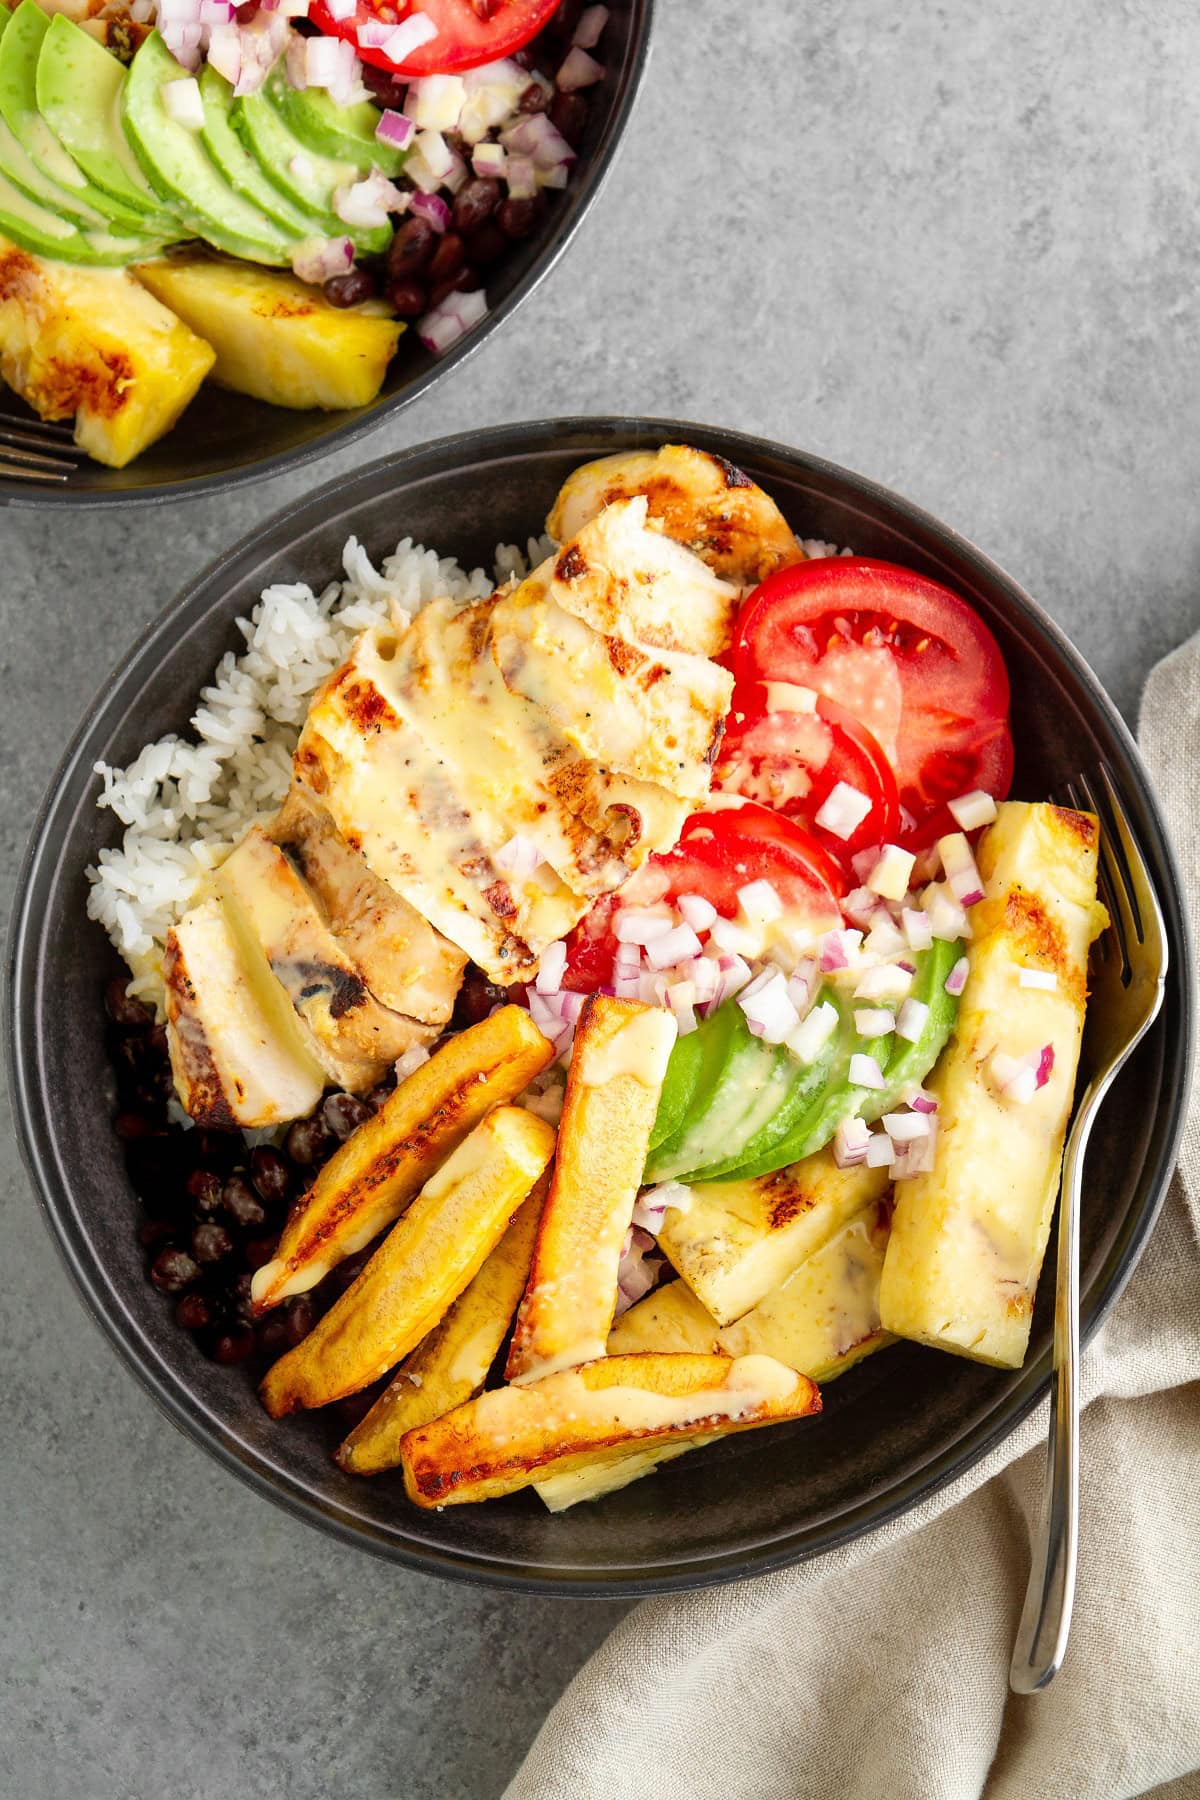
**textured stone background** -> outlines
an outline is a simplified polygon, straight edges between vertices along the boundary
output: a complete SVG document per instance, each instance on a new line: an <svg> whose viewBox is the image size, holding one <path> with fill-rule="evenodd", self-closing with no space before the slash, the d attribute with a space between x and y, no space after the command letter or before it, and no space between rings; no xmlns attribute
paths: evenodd
<svg viewBox="0 0 1200 1800"><path fill-rule="evenodd" d="M484 351L434 395L339 459L225 498L75 520L16 510L0 514L1 894L5 906L30 817L56 759L101 676L153 614L222 547L294 495L390 448L468 427L571 411L661 412L726 424L803 445L897 487L979 542L1047 605L1131 715L1149 664L1200 624L1200 405L1195 216L1200 150L1200 19L1189 1L995 0L985 9L865 0L663 0L643 99L605 195L556 274ZM239 1800L245 1796L490 1800L499 1793L554 1696L620 1613L619 1605L509 1598L413 1577L331 1543L252 1496L161 1420L85 1319L55 1259L6 1128L0 1190L0 1553L6 1598L0 1641L0 1791L29 1800Z"/></svg>

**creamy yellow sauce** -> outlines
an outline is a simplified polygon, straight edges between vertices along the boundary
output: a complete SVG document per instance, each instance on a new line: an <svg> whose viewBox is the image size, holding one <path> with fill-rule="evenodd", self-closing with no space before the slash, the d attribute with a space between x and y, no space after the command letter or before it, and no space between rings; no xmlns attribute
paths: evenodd
<svg viewBox="0 0 1200 1800"><path fill-rule="evenodd" d="M650 1090L661 1086L669 1057L677 1036L677 1025L673 1015L664 1009L652 1008L633 1016L601 1044L586 1040L578 1057L572 1063L572 1077L587 1086L600 1086L620 1077L629 1077Z"/></svg>

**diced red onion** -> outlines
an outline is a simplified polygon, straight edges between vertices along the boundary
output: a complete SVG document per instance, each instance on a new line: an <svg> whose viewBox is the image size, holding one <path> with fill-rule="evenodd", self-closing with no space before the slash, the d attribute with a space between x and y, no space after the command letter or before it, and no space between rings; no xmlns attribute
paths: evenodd
<svg viewBox="0 0 1200 1800"><path fill-rule="evenodd" d="M886 1085L884 1077L876 1058L865 1053L857 1052L852 1055L849 1061L848 1075L850 1084L876 1091L883 1091Z"/></svg>
<svg viewBox="0 0 1200 1800"><path fill-rule="evenodd" d="M713 997L713 1007L718 1006L739 993L751 979L751 971L749 966L741 956L735 954L721 955L718 966L720 971L719 983Z"/></svg>
<svg viewBox="0 0 1200 1800"><path fill-rule="evenodd" d="M678 897L675 903L676 908L685 922L697 932L709 930L715 922L718 916L717 910L703 896L695 894L686 894Z"/></svg>
<svg viewBox="0 0 1200 1800"><path fill-rule="evenodd" d="M895 1028L898 1037L908 1042L919 1042L929 1019L930 1009L928 1005L911 997L904 999L897 1014Z"/></svg>
<svg viewBox="0 0 1200 1800"><path fill-rule="evenodd" d="M837 1008L827 1000L814 1007L789 1035L786 1041L788 1049L803 1063L812 1064L837 1027L839 1017Z"/></svg>
<svg viewBox="0 0 1200 1800"><path fill-rule="evenodd" d="M465 185L470 173L466 161L457 151L451 150L450 166L442 179L442 185L451 195L455 194Z"/></svg>
<svg viewBox="0 0 1200 1800"><path fill-rule="evenodd" d="M393 148L404 150L411 143L415 129L413 122L402 113L392 109L385 109L381 114L375 130L377 140Z"/></svg>
<svg viewBox="0 0 1200 1800"><path fill-rule="evenodd" d="M578 91L601 82L606 74L605 67L580 46L573 45L556 74L555 83L560 91L566 93Z"/></svg>
<svg viewBox="0 0 1200 1800"><path fill-rule="evenodd" d="M370 14L367 18L357 23L355 30L355 39L361 48L382 49L393 33L395 26L381 20ZM358 0L354 0L357 9Z"/></svg>
<svg viewBox="0 0 1200 1800"><path fill-rule="evenodd" d="M572 991L564 991L559 996L559 1004L563 1018L572 1025L576 1024L581 1014L587 998L585 994Z"/></svg>
<svg viewBox="0 0 1200 1800"><path fill-rule="evenodd" d="M848 783L837 781L814 818L815 823L844 841L853 836L872 810L872 800Z"/></svg>
<svg viewBox="0 0 1200 1800"><path fill-rule="evenodd" d="M891 1166L895 1157L895 1148L885 1132L871 1133L866 1149L864 1160L867 1167L876 1167Z"/></svg>
<svg viewBox="0 0 1200 1800"><path fill-rule="evenodd" d="M450 206L440 195L417 192L412 194L409 200L409 210L413 215L425 219L437 233L444 233L448 227L452 218Z"/></svg>
<svg viewBox="0 0 1200 1800"><path fill-rule="evenodd" d="M761 950L760 934L735 921L718 917L709 930L710 942L722 950L733 954L757 956Z"/></svg>
<svg viewBox="0 0 1200 1800"><path fill-rule="evenodd" d="M576 159L576 152L556 128L544 112L523 117L513 126L501 133L501 141L506 149L525 156L531 156L538 170L544 172L572 164Z"/></svg>
<svg viewBox="0 0 1200 1800"><path fill-rule="evenodd" d="M298 91L305 91L308 86L308 60L309 40L294 33L289 40L286 53L286 69L287 79L292 88ZM323 40L312 40L317 43Z"/></svg>
<svg viewBox="0 0 1200 1800"><path fill-rule="evenodd" d="M928 1136L931 1129L930 1116L920 1112L891 1112L883 1115L881 1123L894 1144L902 1144Z"/></svg>
<svg viewBox="0 0 1200 1800"><path fill-rule="evenodd" d="M856 1116L840 1121L834 1138L833 1153L836 1166L841 1169L862 1165L865 1161L872 1134L864 1121Z"/></svg>
<svg viewBox="0 0 1200 1800"><path fill-rule="evenodd" d="M785 910L779 895L768 881L760 879L738 889L737 896L742 911L751 925L762 928L780 918Z"/></svg>
<svg viewBox="0 0 1200 1800"><path fill-rule="evenodd" d="M720 978L720 971L716 962L710 957L703 955L693 959L687 967L689 976L695 988L696 1004L703 1005L712 1000L716 994Z"/></svg>
<svg viewBox="0 0 1200 1800"><path fill-rule="evenodd" d="M877 895L866 886L858 886L850 891L841 902L841 911L856 925L867 927L879 904Z"/></svg>
<svg viewBox="0 0 1200 1800"><path fill-rule="evenodd" d="M983 898L983 885L968 839L961 833L952 833L939 838L937 846L949 888L958 902L965 907L975 904Z"/></svg>
<svg viewBox="0 0 1200 1800"><path fill-rule="evenodd" d="M413 13L398 26L389 31L381 46L388 60L394 64L402 64L415 50L432 41L438 36L437 28L426 13Z"/></svg>
<svg viewBox="0 0 1200 1800"><path fill-rule="evenodd" d="M908 994L912 981L912 974L895 963L884 963L865 969L854 990L854 997L858 999L875 1000L900 1000Z"/></svg>
<svg viewBox="0 0 1200 1800"><path fill-rule="evenodd" d="M353 55L353 47L336 37L313 36L292 41L302 43L305 52L304 71L308 85L327 88L338 80L342 65L343 47ZM291 66L291 45L289 45L289 74Z"/></svg>
<svg viewBox="0 0 1200 1800"><path fill-rule="evenodd" d="M645 946L645 959L652 969L661 970L681 961L699 955L701 948L699 939L689 926L681 924L664 934L653 937Z"/></svg>
<svg viewBox="0 0 1200 1800"><path fill-rule="evenodd" d="M615 997L627 999L640 999L640 980L637 974L626 976L615 976L613 983L613 993Z"/></svg>
<svg viewBox="0 0 1200 1800"><path fill-rule="evenodd" d="M594 49L603 34L609 18L609 8L604 5L593 5L584 9L580 17L572 39L573 44L587 50Z"/></svg>
<svg viewBox="0 0 1200 1800"><path fill-rule="evenodd" d="M679 1035L685 1035L697 1029L697 1020L695 1010L695 988L693 982L685 981L671 985L667 991L667 999L677 1023Z"/></svg>
<svg viewBox="0 0 1200 1800"><path fill-rule="evenodd" d="M816 986L817 974L816 961L811 958L806 958L794 968L788 979L787 986L788 995L799 1014L803 1016L812 1002Z"/></svg>
<svg viewBox="0 0 1200 1800"><path fill-rule="evenodd" d="M901 913L902 926L904 937L910 949L920 952L930 948L933 940L931 925L928 915L922 911L905 907Z"/></svg>
<svg viewBox="0 0 1200 1800"><path fill-rule="evenodd" d="M862 932L853 930L837 929L824 934L817 944L819 967L824 974L850 968L851 959L857 952L862 941Z"/></svg>
<svg viewBox="0 0 1200 1800"><path fill-rule="evenodd" d="M1019 985L1024 988L1048 991L1056 991L1058 984L1058 978L1055 972L1035 969L1023 966L1019 968L1018 977Z"/></svg>
<svg viewBox="0 0 1200 1800"><path fill-rule="evenodd" d="M944 984L944 991L953 996L959 996L963 993L969 971L969 959L964 956L959 958L949 973Z"/></svg>
<svg viewBox="0 0 1200 1800"><path fill-rule="evenodd" d="M541 852L537 845L527 838L517 833L496 850L492 858L494 867L501 872L523 879L531 878L541 859Z"/></svg>
<svg viewBox="0 0 1200 1800"><path fill-rule="evenodd" d="M657 938L666 936L674 927L672 917L662 911L640 908L627 907L618 911L613 918L613 932L618 944L645 945Z"/></svg>
<svg viewBox="0 0 1200 1800"><path fill-rule="evenodd" d="M451 74L434 74L416 79L410 87L405 104L405 112L419 128L441 132L452 131L456 128L466 97L466 88L462 77Z"/></svg>
<svg viewBox="0 0 1200 1800"><path fill-rule="evenodd" d="M454 159L453 154L442 135L435 131L419 131L414 140L414 147L431 174L440 181L453 169Z"/></svg>
<svg viewBox="0 0 1200 1800"><path fill-rule="evenodd" d="M536 197L538 190L536 169L532 158L507 152L506 180L510 196L515 199L530 199Z"/></svg>
<svg viewBox="0 0 1200 1800"><path fill-rule="evenodd" d="M198 82L191 76L164 83L161 90L164 108L171 119L191 132L198 132L203 128L205 120L203 103Z"/></svg>
<svg viewBox="0 0 1200 1800"><path fill-rule="evenodd" d="M304 240L293 248L291 260L294 273L302 280L314 285L319 285L335 276L349 272L354 263L354 246L348 237L336 238L312 238Z"/></svg>
<svg viewBox="0 0 1200 1800"><path fill-rule="evenodd" d="M394 1066L397 1082L402 1082L418 1068L430 1060L430 1051L424 1046L414 1045L404 1052L396 1061Z"/></svg>
<svg viewBox="0 0 1200 1800"><path fill-rule="evenodd" d="M970 934L965 908L952 896L941 883L930 883L922 895L922 906L929 919L932 937L940 941L953 942Z"/></svg>
<svg viewBox="0 0 1200 1800"><path fill-rule="evenodd" d="M737 1001L753 1034L769 1045L781 1044L800 1025L799 1016L787 993L787 983L779 970L770 970L747 986L738 996Z"/></svg>
<svg viewBox="0 0 1200 1800"><path fill-rule="evenodd" d="M855 853L850 859L855 878L861 884L865 884L883 849L882 843Z"/></svg>
<svg viewBox="0 0 1200 1800"><path fill-rule="evenodd" d="M207 52L207 60L221 76L232 84L236 84L241 70L242 55L239 30L233 25L214 26L211 32Z"/></svg>
<svg viewBox="0 0 1200 1800"><path fill-rule="evenodd" d="M861 1008L854 1011L855 1030L859 1036L868 1039L889 1034L893 1029L895 1022L891 1013L885 1008Z"/></svg>
<svg viewBox="0 0 1200 1800"><path fill-rule="evenodd" d="M203 26L211 28L229 23L234 14L234 7L231 0L200 0L199 11L199 23Z"/></svg>
<svg viewBox="0 0 1200 1800"><path fill-rule="evenodd" d="M1040 1051L1035 1072L1038 1090L1047 1085L1054 1067L1055 1054L1052 1044L1046 1044Z"/></svg>
<svg viewBox="0 0 1200 1800"><path fill-rule="evenodd" d="M559 992L566 967L567 951L565 942L559 940L548 945L541 955L535 984L538 994L549 995Z"/></svg>
<svg viewBox="0 0 1200 1800"><path fill-rule="evenodd" d="M477 144L474 149L471 161L473 172L479 177L501 179L505 174L508 159L506 150L498 143L487 142Z"/></svg>
<svg viewBox="0 0 1200 1800"><path fill-rule="evenodd" d="M908 947L905 939L890 917L881 913L875 920L864 942L864 951L868 954L886 958L895 957Z"/></svg>
<svg viewBox="0 0 1200 1800"><path fill-rule="evenodd" d="M1004 1098L1025 1104L1048 1082L1054 1066L1053 1045L1048 1044L1018 1058L999 1050L993 1053L989 1065L989 1074L994 1085Z"/></svg>
<svg viewBox="0 0 1200 1800"><path fill-rule="evenodd" d="M309 155L303 152L298 152L289 159L289 171L297 180L307 182L312 180L315 174L315 168Z"/></svg>
<svg viewBox="0 0 1200 1800"><path fill-rule="evenodd" d="M866 886L885 899L900 901L905 897L916 858L914 854L894 844L885 844L866 882Z"/></svg>
<svg viewBox="0 0 1200 1800"><path fill-rule="evenodd" d="M333 204L335 213L349 225L362 228L380 228L387 225L390 214L407 210L411 199L377 170L373 170L367 177L349 186L334 189ZM415 206L417 196L411 202Z"/></svg>
<svg viewBox="0 0 1200 1800"><path fill-rule="evenodd" d="M630 941L619 941L614 956L614 972L619 975L639 973L641 965L641 953L637 943Z"/></svg>
<svg viewBox="0 0 1200 1800"><path fill-rule="evenodd" d="M914 1111L928 1115L936 1113L938 1109L938 1103L936 1097L929 1093L923 1088L918 1086L906 1092L903 1097L907 1105Z"/></svg>
<svg viewBox="0 0 1200 1800"><path fill-rule="evenodd" d="M481 89L506 87L514 91L514 104L531 80L531 74L511 59L501 59L465 70L464 81L469 94Z"/></svg>
<svg viewBox="0 0 1200 1800"><path fill-rule="evenodd" d="M977 788L948 802L948 810L964 832L970 832L990 823L997 817L997 807L993 796Z"/></svg>
<svg viewBox="0 0 1200 1800"><path fill-rule="evenodd" d="M353 16L357 9L358 0L325 0L327 10L334 21L343 22Z"/></svg>

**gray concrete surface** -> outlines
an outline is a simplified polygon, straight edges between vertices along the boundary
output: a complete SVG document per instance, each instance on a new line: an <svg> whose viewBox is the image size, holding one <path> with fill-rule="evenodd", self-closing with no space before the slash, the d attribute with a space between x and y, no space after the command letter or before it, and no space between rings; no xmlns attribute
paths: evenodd
<svg viewBox="0 0 1200 1800"><path fill-rule="evenodd" d="M0 513L2 899L43 784L98 679L149 617L220 548L288 499L389 448L473 426L568 411L662 411L743 428L809 447L900 488L978 541L1041 598L1088 656L1130 717L1150 663L1200 625L1200 312L1196 298L1200 19L1188 1L999 0L974 8L881 0L663 0L643 102L602 202L555 276L472 364L360 449L231 497L63 522L30 512ZM619 1605L509 1599L409 1576L332 1544L253 1497L161 1420L85 1319L50 1248L6 1128L0 1228L0 1552L5 1600L0 1639L0 1792L25 1800L443 1799L496 1797L565 1680L623 1611Z"/></svg>

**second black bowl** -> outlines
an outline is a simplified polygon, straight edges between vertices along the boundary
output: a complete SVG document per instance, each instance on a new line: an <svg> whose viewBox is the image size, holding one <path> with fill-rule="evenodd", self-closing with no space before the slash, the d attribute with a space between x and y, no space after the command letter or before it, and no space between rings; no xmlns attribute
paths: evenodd
<svg viewBox="0 0 1200 1800"><path fill-rule="evenodd" d="M582 460L621 449L687 440L736 462L773 494L796 530L915 567L953 586L975 605L999 638L1012 678L1017 794L1038 799L1103 759L1141 842L1166 916L1172 972L1163 1013L1108 1099L1091 1142L1083 1219L1082 1314L1087 1334L1097 1327L1146 1243L1174 1161L1187 1089L1191 1000L1190 951L1178 883L1161 815L1133 741L1094 676L1042 610L982 554L900 497L819 459L742 436L672 421L578 420L526 425L442 441L370 466L261 526L168 609L104 688L54 781L21 878L13 932L7 1027L15 1114L47 1220L87 1304L122 1356L181 1427L266 1496L349 1541L430 1572L550 1591L635 1594L756 1573L822 1551L889 1520L968 1467L1015 1427L1047 1389L1053 1300L1044 1282L1025 1369L1000 1372L906 1343L868 1360L827 1388L822 1418L731 1439L676 1462L603 1502L551 1517L532 1495L424 1514L407 1504L398 1475L354 1480L329 1460L341 1429L318 1413L275 1423L262 1411L247 1373L206 1362L147 1280L136 1233L138 1208L109 1119L102 985L119 967L103 933L85 922L86 867L114 834L112 817L96 811L95 761L127 762L149 738L185 728L199 689L225 649L241 646L233 624L271 581L328 581L352 532L378 557L407 533L468 565L489 564L496 541L520 542L537 531L562 480Z"/></svg>

